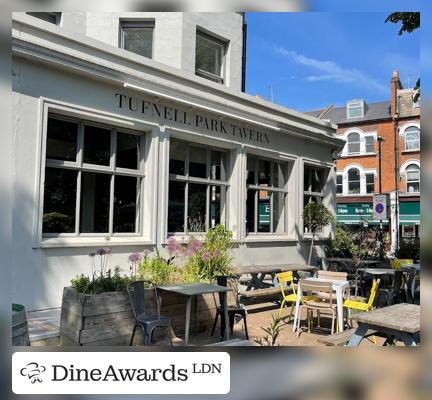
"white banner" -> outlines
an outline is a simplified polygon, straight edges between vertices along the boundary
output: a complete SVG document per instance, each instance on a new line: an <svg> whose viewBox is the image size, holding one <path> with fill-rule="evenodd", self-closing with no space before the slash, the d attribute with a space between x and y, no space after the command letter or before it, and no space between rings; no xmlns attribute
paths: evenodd
<svg viewBox="0 0 432 400"><path fill-rule="evenodd" d="M98 352L15 352L12 357L12 391L17 394L204 394L227 394L230 389L230 355L225 352L114 352L110 353Z"/></svg>

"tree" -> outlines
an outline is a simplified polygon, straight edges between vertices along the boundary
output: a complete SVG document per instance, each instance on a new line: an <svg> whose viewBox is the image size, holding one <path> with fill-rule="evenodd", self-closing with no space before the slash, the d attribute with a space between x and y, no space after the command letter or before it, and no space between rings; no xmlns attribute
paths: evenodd
<svg viewBox="0 0 432 400"><path fill-rule="evenodd" d="M314 242L318 232L328 225L333 222L334 218L332 214L328 208L322 204L311 202L305 206L303 213L303 218L305 226L308 227L309 231L312 235L311 245L309 254L308 265L310 265L312 257Z"/></svg>
<svg viewBox="0 0 432 400"><path fill-rule="evenodd" d="M396 12L391 14L386 18L385 22L397 23L401 22L402 24L397 35L401 35L406 32L410 33L419 28L420 26L420 12ZM416 94L415 94L413 99L416 103L420 95L420 77L415 84L414 90L416 90Z"/></svg>

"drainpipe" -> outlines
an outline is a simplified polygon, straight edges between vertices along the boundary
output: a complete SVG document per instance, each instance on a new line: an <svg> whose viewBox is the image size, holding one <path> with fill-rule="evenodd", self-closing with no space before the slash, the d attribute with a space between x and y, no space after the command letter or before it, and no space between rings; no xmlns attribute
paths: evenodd
<svg viewBox="0 0 432 400"><path fill-rule="evenodd" d="M241 91L245 93L246 87L246 47L247 39L246 41L247 35L247 24L244 13L243 14L242 37L243 41L242 50L242 72Z"/></svg>
<svg viewBox="0 0 432 400"><path fill-rule="evenodd" d="M394 155L395 165L394 169L395 181L395 218L396 222L395 227L396 238L395 247L396 250L399 249L399 217L398 219L399 211L399 172L399 140L398 113L396 112L393 117L394 142Z"/></svg>

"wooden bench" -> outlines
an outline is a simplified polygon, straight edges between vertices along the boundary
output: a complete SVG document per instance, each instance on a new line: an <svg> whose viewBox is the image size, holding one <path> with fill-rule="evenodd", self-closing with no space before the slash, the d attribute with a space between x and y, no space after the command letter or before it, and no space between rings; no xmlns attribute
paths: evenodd
<svg viewBox="0 0 432 400"><path fill-rule="evenodd" d="M275 288L270 288L258 289L247 291L239 291L240 296L247 298L262 297L268 296L281 295L281 289L278 287L273 287Z"/></svg>
<svg viewBox="0 0 432 400"><path fill-rule="evenodd" d="M355 328L350 328L352 329L345 330L342 332L327 336L317 339L318 342L327 346L342 346L346 345L354 334L355 330ZM376 331L370 330L367 333L366 337L376 334Z"/></svg>

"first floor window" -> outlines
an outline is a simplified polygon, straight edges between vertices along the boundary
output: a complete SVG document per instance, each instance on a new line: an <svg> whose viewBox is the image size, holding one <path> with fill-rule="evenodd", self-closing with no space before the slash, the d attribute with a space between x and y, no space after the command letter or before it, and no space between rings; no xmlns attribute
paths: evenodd
<svg viewBox="0 0 432 400"><path fill-rule="evenodd" d="M171 138L170 143L169 180L168 233L204 232L220 224L225 225L228 187L226 168L227 168L227 152L223 150L197 145Z"/></svg>
<svg viewBox="0 0 432 400"><path fill-rule="evenodd" d="M287 232L286 219L288 171L288 164L285 162L255 157L248 154L247 161L247 176L246 223L246 230L248 234L259 233L276 233L281 234Z"/></svg>
<svg viewBox="0 0 432 400"><path fill-rule="evenodd" d="M372 173L367 173L366 175L365 173L366 181L366 193L371 193L372 195L375 191L375 175Z"/></svg>
<svg viewBox="0 0 432 400"><path fill-rule="evenodd" d="M365 152L368 153L373 153L374 151L374 136L365 136Z"/></svg>
<svg viewBox="0 0 432 400"><path fill-rule="evenodd" d="M336 177L336 184L337 194L342 194L343 192L343 176L340 174L339 173Z"/></svg>
<svg viewBox="0 0 432 400"><path fill-rule="evenodd" d="M143 177L142 136L136 133L122 131L112 127L92 124L94 123L56 116L50 116L47 125L46 156L44 186L42 231L44 236L54 236L64 234L76 235L97 234L101 235L126 234L135 234L139 232L140 208Z"/></svg>
<svg viewBox="0 0 432 400"><path fill-rule="evenodd" d="M219 83L223 83L223 65L224 61L226 44L225 43L202 32L197 31L196 36L196 55L195 68L196 74Z"/></svg>
<svg viewBox="0 0 432 400"><path fill-rule="evenodd" d="M347 146L348 154L359 154L360 152L360 134L355 132L351 132L347 137Z"/></svg>
<svg viewBox="0 0 432 400"><path fill-rule="evenodd" d="M124 49L148 58L153 58L153 34L155 25L154 21L120 21L120 47Z"/></svg>
<svg viewBox="0 0 432 400"><path fill-rule="evenodd" d="M406 169L406 178L407 192L419 192L420 190L420 167L415 164L410 164Z"/></svg>
<svg viewBox="0 0 432 400"><path fill-rule="evenodd" d="M358 169L356 168L351 168L348 172L348 190L349 194L359 194L360 192L360 173Z"/></svg>

